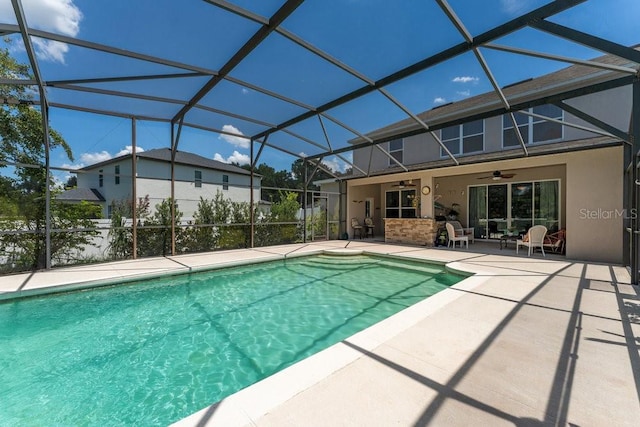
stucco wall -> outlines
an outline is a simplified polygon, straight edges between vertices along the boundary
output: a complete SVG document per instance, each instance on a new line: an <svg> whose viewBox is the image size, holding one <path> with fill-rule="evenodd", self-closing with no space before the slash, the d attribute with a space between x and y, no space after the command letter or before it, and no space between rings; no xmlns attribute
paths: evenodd
<svg viewBox="0 0 640 427"><path fill-rule="evenodd" d="M623 253L623 218L626 213L623 210L623 153L621 147L586 151L567 156L567 200L566 207L568 239L571 243L567 253L568 257L584 260L617 263L622 263Z"/></svg>
<svg viewBox="0 0 640 427"><path fill-rule="evenodd" d="M625 86L575 98L565 101L570 105L575 107L599 119L620 129L627 129L631 108L631 86ZM409 165L449 158L441 156L440 147L429 132L404 138L404 163ZM484 119L484 152L497 152L502 150L503 126L502 116ZM585 130L565 126L563 130L564 134L564 141L569 141L595 137L600 135ZM371 171L379 171L389 168L389 159L379 149L374 149L371 164ZM370 148L354 150L354 163L363 169L368 170L370 154ZM566 122L589 128L595 127L565 111L564 118ZM389 143L384 143L380 146L388 151ZM440 136L440 130L435 133Z"/></svg>
<svg viewBox="0 0 640 427"><path fill-rule="evenodd" d="M623 177L623 146L618 146L557 154L529 157L485 163L411 172L352 180L348 182L347 191L349 218L359 211L352 201L362 199L366 194L379 193L380 205L384 210L384 191L397 181L413 179L418 192L423 185L429 185L433 191L427 196L421 196L421 216L433 216L433 198L438 196L447 206L454 202L460 204L463 222L466 222L467 191L469 185L481 183L476 177L490 175L493 170L509 171L517 174L512 181L547 179L561 179L561 220L567 231L566 257L572 259L621 264L623 260Z"/></svg>

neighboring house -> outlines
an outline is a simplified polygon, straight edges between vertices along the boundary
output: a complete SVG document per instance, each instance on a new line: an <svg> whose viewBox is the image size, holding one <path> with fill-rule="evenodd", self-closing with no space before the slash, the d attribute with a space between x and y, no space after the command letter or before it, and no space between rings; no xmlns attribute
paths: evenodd
<svg viewBox="0 0 640 427"><path fill-rule="evenodd" d="M205 199L214 199L218 191L226 198L236 202L251 202L250 183L250 172L239 167L203 157L192 153L177 151L175 161L175 196L179 209L183 214L183 219L192 218L201 197ZM77 188L63 193L57 198L64 200L87 200L101 204L105 218L110 218L113 202L132 199L132 155L128 154L79 169L77 180ZM136 194L139 199L149 195L151 212L155 210L155 205L171 197L171 150L167 148L150 150L137 153L136 172ZM254 203L258 203L260 199L261 176L254 175L253 191Z"/></svg>
<svg viewBox="0 0 640 427"><path fill-rule="evenodd" d="M458 218L466 226L474 227L476 239L495 239L508 231L523 232L535 224L545 224L551 232L565 227L567 231L566 253L569 258L619 263L623 263L625 218L629 216L623 211L624 165L624 143L618 138L589 130L597 127L571 114L580 114L579 110L623 132L629 129L632 100L631 85L566 99L562 109L557 105L542 105L514 114L525 146L517 139L511 117L501 115L465 122L433 132L460 164L455 163L433 135L414 120L407 119L366 134L373 140L391 139L379 145L383 149L361 148L354 150L354 164L369 173L368 177L355 173L347 183L347 218L373 215L377 234L384 232L384 218L442 218L455 209ZM588 83L601 83L624 75L618 72L580 65L575 65L550 74L503 88L504 95L512 106L545 96L545 91L570 90ZM417 116L431 126L469 116L487 117L491 111L500 109L502 105L497 93L491 92L434 108ZM593 61L637 68L637 64L607 54ZM349 142L356 144L365 142L362 137ZM404 138L392 138L399 134L411 135Z"/></svg>

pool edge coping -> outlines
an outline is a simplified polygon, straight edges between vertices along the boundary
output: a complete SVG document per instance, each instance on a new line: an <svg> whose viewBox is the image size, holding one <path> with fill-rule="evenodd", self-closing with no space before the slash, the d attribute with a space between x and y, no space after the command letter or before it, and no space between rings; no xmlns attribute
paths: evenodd
<svg viewBox="0 0 640 427"><path fill-rule="evenodd" d="M222 262L217 264L209 264L198 266L190 266L184 265L180 267L160 269L152 272L138 273L133 273L129 275L91 280L82 280L67 284L53 285L23 290L9 291L0 292L0 304L16 300L33 297L76 291L93 289L148 280L161 277L170 277L236 267L280 260L321 254L327 250L319 249L312 251L280 255L276 254L266 255L263 257L255 259L246 259ZM161 257L175 262L174 257Z"/></svg>

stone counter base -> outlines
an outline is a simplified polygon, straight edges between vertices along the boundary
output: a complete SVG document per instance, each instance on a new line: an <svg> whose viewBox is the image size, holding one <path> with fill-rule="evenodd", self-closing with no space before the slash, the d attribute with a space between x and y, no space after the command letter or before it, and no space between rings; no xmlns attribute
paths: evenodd
<svg viewBox="0 0 640 427"><path fill-rule="evenodd" d="M421 245L426 245L428 248L434 246L436 234L440 226L444 226L444 222L435 221L434 219L420 218L387 218L384 220L385 228L385 243L403 243Z"/></svg>

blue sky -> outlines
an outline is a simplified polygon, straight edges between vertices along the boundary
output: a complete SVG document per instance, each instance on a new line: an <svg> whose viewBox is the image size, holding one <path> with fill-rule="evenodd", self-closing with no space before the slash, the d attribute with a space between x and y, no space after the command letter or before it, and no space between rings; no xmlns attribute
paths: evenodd
<svg viewBox="0 0 640 427"><path fill-rule="evenodd" d="M167 0L22 0L29 25L35 28L217 71L260 26L240 18L200 0L179 1ZM461 37L434 1L416 0L325 0L304 2L285 22L283 27L375 81L460 41ZM365 84L278 35L273 34L230 73L232 77L284 95L309 106L317 106ZM388 91L414 113L489 91L492 86L472 53L466 54L388 86ZM61 132L74 151L75 161L71 162L59 151L52 153L52 165L64 167L83 166L128 152L131 145L131 120L53 108L50 115L52 127ZM181 71L164 65L151 64L54 42L35 39L40 67L45 80L169 73ZM637 27L640 7L638 0L591 0L555 17L552 21L627 45L640 43ZM266 128L262 125L192 110L185 119L190 122L222 129L238 136L224 135L187 128L183 131L179 149L224 161L249 162L249 145L241 135L253 135ZM206 105L277 124L306 110L264 95L241 84L224 81L200 102ZM449 0L450 5L473 36L518 15L548 3L540 0ZM364 133L408 117L380 93L374 93L329 111L331 116ZM500 86L552 72L569 64L481 49ZM48 95L52 102L68 102L75 96L87 107L119 110L151 116L172 117L181 107L115 97L98 97L89 93L51 89ZM599 52L526 28L496 41L495 43L584 59L600 56ZM97 87L176 99L189 99L208 79L204 77L179 79L168 85L161 81L92 85ZM150 121L137 121L137 145L144 150L170 146L169 124ZM271 141L295 153L313 154L324 149L278 132ZM296 125L290 130L327 147L321 124L316 117ZM267 17L279 8L281 0L237 0L233 3ZM333 147L344 147L353 134L325 119L323 124ZM288 169L295 157L267 148L260 160L278 169ZM9 49L19 61L28 62L20 36L13 36ZM15 23L10 0L0 0L0 23ZM344 169L345 163L333 158L325 160L335 169Z"/></svg>

